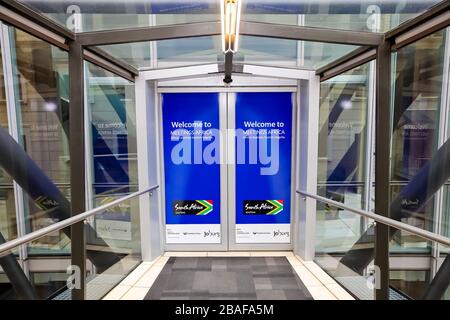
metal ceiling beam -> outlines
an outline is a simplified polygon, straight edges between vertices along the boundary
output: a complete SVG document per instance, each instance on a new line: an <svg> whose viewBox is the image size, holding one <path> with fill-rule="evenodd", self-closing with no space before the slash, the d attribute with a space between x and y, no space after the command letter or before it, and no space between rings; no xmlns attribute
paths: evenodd
<svg viewBox="0 0 450 320"><path fill-rule="evenodd" d="M448 9L446 12L436 16L426 21L419 25L417 25L411 29L397 35L394 39L392 49L397 50L409 44L417 41L445 28L450 25L450 12Z"/></svg>
<svg viewBox="0 0 450 320"><path fill-rule="evenodd" d="M77 40L81 45L86 46L109 45L125 43L152 41L172 39L183 38L207 36L217 35L221 35L221 23L219 22L206 22L182 24L174 25L147 27L127 29L111 30L105 31L85 32L77 34Z"/></svg>
<svg viewBox="0 0 450 320"><path fill-rule="evenodd" d="M379 45L383 40L383 34L368 32L363 32L343 30L320 28L290 25L286 25L241 21L240 28L240 35L265 37L286 39L330 43L352 45L372 46L374 47Z"/></svg>
<svg viewBox="0 0 450 320"><path fill-rule="evenodd" d="M21 3L14 0L2 0L0 7L2 6L16 13L26 19L58 35L67 39L71 40L75 39L75 33L55 22L53 20ZM2 19L9 23L14 24L14 22L8 21L9 16L3 16Z"/></svg>
<svg viewBox="0 0 450 320"><path fill-rule="evenodd" d="M441 15L450 10L450 0L445 0L432 7L418 16L406 21L390 31L386 32L385 37L388 41L389 40L393 41L393 39L404 33L409 31L421 25L437 16Z"/></svg>
<svg viewBox="0 0 450 320"><path fill-rule="evenodd" d="M360 47L356 49L336 60L320 68L316 71L316 75L318 75L321 77L321 81L324 81L342 73L352 69L376 58L376 49L369 47Z"/></svg>
<svg viewBox="0 0 450 320"><path fill-rule="evenodd" d="M112 56L103 50L97 47L90 47L85 49L84 50L83 55L84 59L101 67L113 73L130 81L134 82L134 77L139 75L139 71L134 67Z"/></svg>

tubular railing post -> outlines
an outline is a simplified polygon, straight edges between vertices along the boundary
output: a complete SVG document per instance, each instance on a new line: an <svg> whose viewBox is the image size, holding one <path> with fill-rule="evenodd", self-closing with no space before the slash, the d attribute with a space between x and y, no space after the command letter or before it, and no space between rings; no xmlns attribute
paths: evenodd
<svg viewBox="0 0 450 320"><path fill-rule="evenodd" d="M390 139L390 116L391 110L390 106L391 92L391 47L389 41L384 41L377 47L376 64L376 105L375 146L375 212L380 215L389 217L390 199ZM375 300L389 300L389 226L377 222L375 230L375 251L374 262L376 269L376 283L380 285L375 288Z"/></svg>
<svg viewBox="0 0 450 320"><path fill-rule="evenodd" d="M85 212L85 185L84 124L84 81L83 58L83 47L75 40L69 44L70 103L69 111L70 117L70 140L71 204L72 204L71 211L72 216ZM79 287L75 287L72 291L72 300L84 300L86 295L86 248L85 225L82 221L71 226L71 237L72 265L79 270L80 278L78 282Z"/></svg>

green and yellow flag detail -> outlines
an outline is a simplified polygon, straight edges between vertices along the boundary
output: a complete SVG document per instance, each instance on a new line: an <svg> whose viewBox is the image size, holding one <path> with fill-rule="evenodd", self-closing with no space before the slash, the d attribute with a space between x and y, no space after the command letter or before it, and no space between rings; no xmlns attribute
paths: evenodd
<svg viewBox="0 0 450 320"><path fill-rule="evenodd" d="M195 200L203 206L206 207L201 211L196 214L197 215L206 215L212 211L213 211L213 204L212 200Z"/></svg>
<svg viewBox="0 0 450 320"><path fill-rule="evenodd" d="M282 211L283 211L284 206L282 200L266 200L275 207L274 209L267 213L267 215L275 215Z"/></svg>

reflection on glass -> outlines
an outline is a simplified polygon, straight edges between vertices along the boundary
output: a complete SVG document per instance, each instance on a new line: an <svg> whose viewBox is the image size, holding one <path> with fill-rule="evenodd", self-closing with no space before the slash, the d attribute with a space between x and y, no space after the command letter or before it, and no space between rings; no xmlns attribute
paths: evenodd
<svg viewBox="0 0 450 320"><path fill-rule="evenodd" d="M17 237L16 213L15 210L15 199L13 186L13 182L10 176L4 168L4 163L10 161L10 157L3 151L0 155L0 244L6 240L10 240ZM0 132L1 135L9 135L8 130L7 106L6 101L4 75L3 76L2 54L0 49Z"/></svg>
<svg viewBox="0 0 450 320"><path fill-rule="evenodd" d="M367 128L369 64L365 64L338 76L321 83L320 94L319 125L318 176L318 195L341 202L353 208L365 209L365 179L365 171ZM349 258L348 254L354 254L354 248L363 248L367 250L372 250L374 245L374 239L370 237L371 229L367 221L360 216L350 212L321 203L317 201L316 236L316 252L315 261L328 272L348 290L360 299L373 299L373 290L371 290L367 266L360 266ZM357 242L365 232L369 232L369 237L363 242Z"/></svg>
<svg viewBox="0 0 450 320"><path fill-rule="evenodd" d="M393 124L391 170L391 207L390 214L392 218L429 231L439 232L437 225L441 223L443 234L447 232L448 211L446 205L448 188L444 185L450 177L448 170L448 154L450 150L450 139L439 147L439 128L441 121L449 121L441 117L441 95L443 83L445 40L445 31L442 30L400 49L393 57L394 78L393 87ZM433 285L433 279L436 275L433 267L426 270L405 270L399 266L395 259L400 259L401 265L416 266L418 259L429 259L429 266L436 262L431 256L433 243L404 231L391 232L393 236L390 245L391 262L390 285L409 297L420 299L429 293ZM438 209L435 205L435 194L443 185L444 209L442 213L442 220L438 221ZM445 252L445 248L440 247L441 252Z"/></svg>
<svg viewBox="0 0 450 320"><path fill-rule="evenodd" d="M91 206L96 207L110 202L138 190L136 127L134 84L100 68L90 63L86 63L87 102L86 108L90 122L92 158L91 167L93 185L91 189L92 196ZM103 290L95 290L88 286L88 296L95 293L101 296L107 292L140 262L140 230L138 197L121 204L95 216L91 222L92 228L87 228L87 248L96 267L96 272L90 276L91 285L104 284ZM109 259L100 259L101 265L95 263L95 256L102 253L107 254ZM111 282L112 277L118 281Z"/></svg>
<svg viewBox="0 0 450 320"><path fill-rule="evenodd" d="M358 46L299 41L283 39L269 38L249 36L240 36L240 47L234 58L236 62L241 63L260 64L285 67L300 67L308 69L317 69L341 57L357 48Z"/></svg>
<svg viewBox="0 0 450 320"><path fill-rule="evenodd" d="M390 270L390 284L398 295L405 295L409 298L419 300L423 298L423 295L427 288L429 282L430 274L430 270ZM393 295L390 300L396 300Z"/></svg>
<svg viewBox="0 0 450 320"><path fill-rule="evenodd" d="M18 117L18 124L21 147L17 145L11 147L16 158L21 159L16 165L18 169L14 177L24 190L25 196L25 214L28 233L34 231L64 219L70 216L70 161L68 143L69 126L68 107L68 54L60 49L34 37L18 29L11 28L11 36L13 40L12 53ZM62 232L57 232L29 244L30 254L54 254L63 252L67 253L70 249L70 239Z"/></svg>
<svg viewBox="0 0 450 320"><path fill-rule="evenodd" d="M287 0L283 1L247 0L243 8L242 19L248 21L275 23L294 25L302 25L310 27L317 27L358 31L385 32L394 28L403 22L412 18L425 11L432 6L440 2L442 0L413 0L377 1L356 0L354 1L345 0L323 1L312 0L292 1Z"/></svg>
<svg viewBox="0 0 450 320"><path fill-rule="evenodd" d="M445 31L440 31L401 49L394 55L395 75L393 109L393 126L391 168L392 172L391 177L391 217L423 229L433 231L435 222L434 197L435 193L449 177L444 177L445 172L435 167L434 162L442 163L446 161L444 157L446 145L442 146L438 152L438 132L440 120L441 93L442 87L443 61ZM408 233L399 231L394 236L391 246L392 251L429 251L429 242Z"/></svg>
<svg viewBox="0 0 450 320"><path fill-rule="evenodd" d="M364 187L365 175L365 153L367 133L366 128L366 119L368 104L367 84L369 68L366 64L322 83L321 88L319 119L318 184L318 195L342 202L351 207L358 208L364 208L364 196L366 191ZM353 241L358 238L363 227L363 219L350 215L358 220L351 223L345 222L345 211L331 208L318 202L317 221L317 243L316 248L317 252L328 251L330 244L333 248L330 252L336 252L340 250L329 242L330 232L342 231L344 235L348 237L347 231L352 230L353 236ZM336 224L342 224L342 228L331 227Z"/></svg>
<svg viewBox="0 0 450 320"><path fill-rule="evenodd" d="M141 27L159 25L167 25L185 23L216 21L220 20L220 9L218 0L203 0L199 2L188 0L166 1L168 0L138 0L116 1L103 0L83 1L63 0L49 4L45 1L27 0L19 0L34 9L45 14L51 19L63 26L71 30L78 32L94 31Z"/></svg>
<svg viewBox="0 0 450 320"><path fill-rule="evenodd" d="M100 48L115 57L123 60L137 68L164 68L199 64L216 63L223 61L223 55L221 48L220 36L206 36L198 37L148 42L102 46Z"/></svg>

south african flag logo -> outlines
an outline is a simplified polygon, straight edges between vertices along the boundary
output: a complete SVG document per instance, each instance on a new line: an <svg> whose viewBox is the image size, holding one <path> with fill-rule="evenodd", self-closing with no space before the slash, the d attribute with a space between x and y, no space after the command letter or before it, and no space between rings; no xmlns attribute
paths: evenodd
<svg viewBox="0 0 450 320"><path fill-rule="evenodd" d="M203 216L208 214L213 211L213 200L174 200L173 203L173 211L175 215L192 215Z"/></svg>
<svg viewBox="0 0 450 320"><path fill-rule="evenodd" d="M204 206L204 209L195 215L206 215L212 211L213 211L213 201L211 200L196 200L198 203Z"/></svg>
<svg viewBox="0 0 450 320"><path fill-rule="evenodd" d="M284 200L245 200L243 203L243 213L246 215L276 215L283 211L284 207Z"/></svg>

